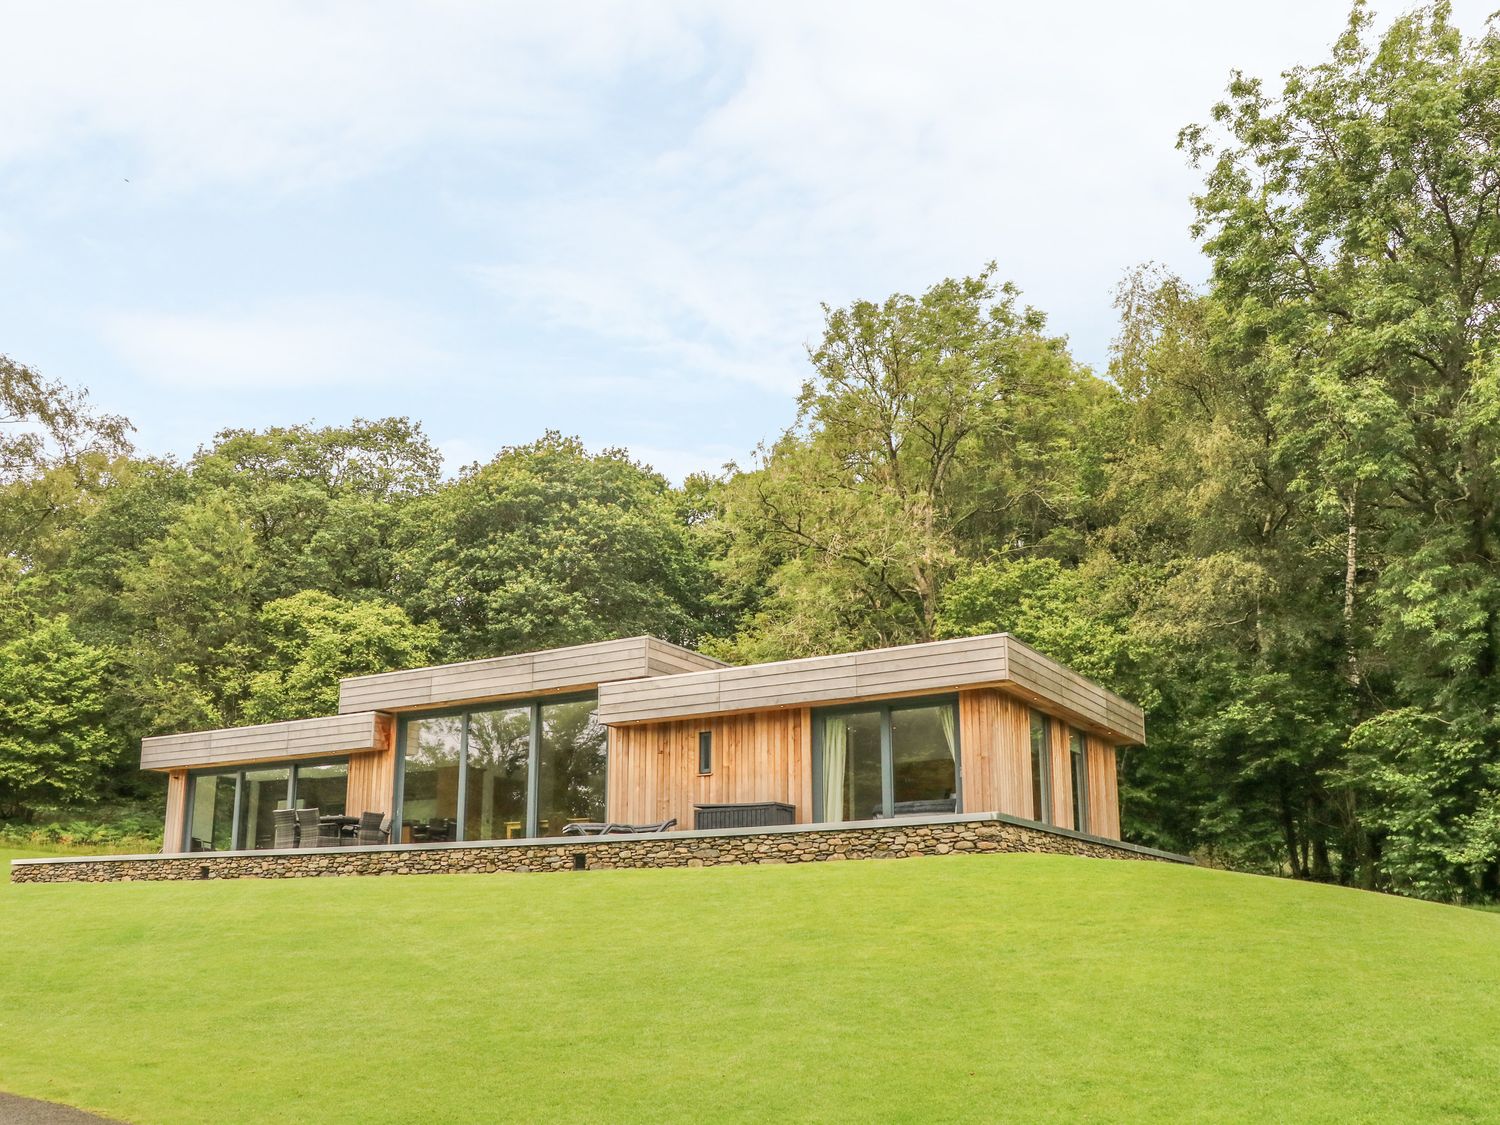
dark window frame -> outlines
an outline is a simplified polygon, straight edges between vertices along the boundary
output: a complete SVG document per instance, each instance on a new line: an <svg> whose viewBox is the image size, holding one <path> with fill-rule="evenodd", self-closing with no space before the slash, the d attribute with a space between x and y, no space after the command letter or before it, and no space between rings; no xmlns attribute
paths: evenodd
<svg viewBox="0 0 1500 1125"><path fill-rule="evenodd" d="M1053 825L1053 794L1052 755L1053 724L1059 720L1035 707L1029 708L1028 725L1028 752L1030 756L1032 775L1033 819L1039 823ZM1039 719L1041 723L1042 745L1040 755L1036 745L1034 724Z"/></svg>
<svg viewBox="0 0 1500 1125"><path fill-rule="evenodd" d="M598 691L487 700L464 705L411 711L398 716L393 776L392 815L393 834L399 838L403 817L406 746L410 723L426 719L460 716L461 720L455 834L455 843L466 840L464 811L466 807L467 793L469 722L473 713L499 709L530 709L530 723L527 760L527 805L525 830L527 839L545 839L539 835L540 757L542 735L541 714L543 706L593 700L597 708ZM608 751L606 741L605 800L607 805L609 784Z"/></svg>
<svg viewBox="0 0 1500 1125"><path fill-rule="evenodd" d="M699 732L698 739L698 772L700 776L711 775L713 771L713 730L704 730Z"/></svg>
<svg viewBox="0 0 1500 1125"><path fill-rule="evenodd" d="M959 698L955 692L940 695L868 701L814 709L812 716L812 814L815 823L842 823L827 819L822 788L822 767L824 720L831 716L878 711L881 717L881 742L882 818L894 817L894 761L891 730L891 712L941 706L952 707L954 722L954 776L955 812L964 811L962 765L963 761Z"/></svg>
<svg viewBox="0 0 1500 1125"><path fill-rule="evenodd" d="M288 769L287 796L279 803L285 808L295 808L298 770L305 766L343 765L346 770L346 787L350 756L340 755L245 763L237 766L218 767L208 766L188 771L181 839L177 843L184 852L191 847L194 811L199 781L206 777L215 778L232 774L236 778L231 828L231 851L246 850L242 837L241 814L246 771L260 769Z"/></svg>

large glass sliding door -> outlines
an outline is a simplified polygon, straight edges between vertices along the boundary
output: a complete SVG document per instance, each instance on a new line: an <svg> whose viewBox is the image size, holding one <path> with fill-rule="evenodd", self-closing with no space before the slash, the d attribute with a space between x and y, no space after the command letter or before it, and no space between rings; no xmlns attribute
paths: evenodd
<svg viewBox="0 0 1500 1125"><path fill-rule="evenodd" d="M405 731L403 809L403 842L428 842L456 839L464 716L441 716L410 720Z"/></svg>
<svg viewBox="0 0 1500 1125"><path fill-rule="evenodd" d="M926 701L829 710L817 713L814 764L815 803L824 821L851 821L893 816L958 811L958 745L955 704Z"/></svg>
<svg viewBox="0 0 1500 1125"><path fill-rule="evenodd" d="M398 792L403 841L492 840L561 834L568 823L603 820L605 812L607 730L597 721L597 697L592 696L532 702L408 719L402 725Z"/></svg>
<svg viewBox="0 0 1500 1125"><path fill-rule="evenodd" d="M193 780L191 796L187 849L191 851L230 850L234 847L235 817L235 805L239 773L235 772L197 775Z"/></svg>
<svg viewBox="0 0 1500 1125"><path fill-rule="evenodd" d="M541 705L539 729L538 794L538 820L536 834L543 836L561 835L568 823L604 820L605 813L606 751L606 730L597 720L595 698Z"/></svg>
<svg viewBox="0 0 1500 1125"><path fill-rule="evenodd" d="M859 820L882 816L883 809L882 712L871 710L827 715L823 720L822 757L823 806L826 820Z"/></svg>
<svg viewBox="0 0 1500 1125"><path fill-rule="evenodd" d="M532 714L528 706L471 712L468 718L466 793L463 838L470 840L514 839L526 835L531 726Z"/></svg>
<svg viewBox="0 0 1500 1125"><path fill-rule="evenodd" d="M273 810L289 807L291 770L287 767L246 769L242 774L239 809L238 847L245 850L260 850L272 848L274 840Z"/></svg>

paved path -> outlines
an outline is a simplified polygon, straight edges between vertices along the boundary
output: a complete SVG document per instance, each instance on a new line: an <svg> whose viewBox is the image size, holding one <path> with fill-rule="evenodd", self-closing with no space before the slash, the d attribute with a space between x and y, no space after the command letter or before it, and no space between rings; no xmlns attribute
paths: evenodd
<svg viewBox="0 0 1500 1125"><path fill-rule="evenodd" d="M7 1125L98 1125L112 1120L63 1105L0 1093L0 1121Z"/></svg>

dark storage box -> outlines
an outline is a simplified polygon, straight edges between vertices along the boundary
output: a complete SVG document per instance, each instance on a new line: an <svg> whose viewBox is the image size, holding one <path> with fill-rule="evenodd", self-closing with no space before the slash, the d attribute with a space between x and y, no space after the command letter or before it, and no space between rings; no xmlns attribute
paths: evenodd
<svg viewBox="0 0 1500 1125"><path fill-rule="evenodd" d="M788 804L773 802L716 804L694 804L694 827L698 830L786 825L795 823L795 806Z"/></svg>

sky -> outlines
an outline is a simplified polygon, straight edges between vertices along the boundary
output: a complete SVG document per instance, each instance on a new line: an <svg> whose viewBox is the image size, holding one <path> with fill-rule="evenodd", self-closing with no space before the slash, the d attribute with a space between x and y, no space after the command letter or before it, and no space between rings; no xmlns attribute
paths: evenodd
<svg viewBox="0 0 1500 1125"><path fill-rule="evenodd" d="M5 0L0 26L0 351L54 379L89 389L98 407L130 417L142 452L187 457L222 429L410 415L442 450L448 472L556 428L596 447L621 446L673 478L739 461L789 425L826 305L911 292L996 262L1083 362L1104 370L1115 325L1112 291L1128 268L1152 260L1198 282L1208 273L1189 231L1198 176L1174 145L1179 128L1205 119L1235 68L1270 79L1292 65L1321 62L1348 17L1344 0L1067 2L691 4L660 0L542 5L485 0L138 3ZM1458 22L1477 33L1487 6L1458 2Z"/></svg>

